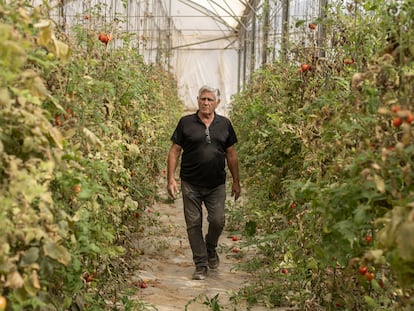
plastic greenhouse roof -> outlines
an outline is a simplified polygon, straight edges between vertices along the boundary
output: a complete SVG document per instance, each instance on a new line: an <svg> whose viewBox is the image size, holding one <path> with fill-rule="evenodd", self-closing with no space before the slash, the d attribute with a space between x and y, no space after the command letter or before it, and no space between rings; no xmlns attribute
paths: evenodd
<svg viewBox="0 0 414 311"><path fill-rule="evenodd" d="M196 1L188 0L164 0L173 20L175 26L181 33L189 47L194 45L195 49L197 44L203 42L195 40L195 38L209 40L230 40L235 32L246 6L245 1L239 0L200 0Z"/></svg>
<svg viewBox="0 0 414 311"><path fill-rule="evenodd" d="M219 88L221 92L221 104L217 109L219 113L226 114L231 95L237 92L237 67L238 63L237 52L237 28L248 3L243 0L163 0L172 20L174 27L180 35L173 37L173 49L175 64L172 65L179 84L180 92L186 106L190 111L197 108L196 96L199 87L206 84Z"/></svg>

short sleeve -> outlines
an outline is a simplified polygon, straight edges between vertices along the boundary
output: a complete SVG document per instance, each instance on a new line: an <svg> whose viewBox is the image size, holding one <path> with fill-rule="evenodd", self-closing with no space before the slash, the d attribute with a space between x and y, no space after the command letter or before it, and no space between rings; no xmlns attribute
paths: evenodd
<svg viewBox="0 0 414 311"><path fill-rule="evenodd" d="M180 121L178 123L176 128L173 133L171 137L171 141L176 144L182 146L183 146L183 122L181 118Z"/></svg>
<svg viewBox="0 0 414 311"><path fill-rule="evenodd" d="M226 143L226 148L230 147L237 143L238 141L237 136L233 127L230 121L228 121L228 132L229 134Z"/></svg>

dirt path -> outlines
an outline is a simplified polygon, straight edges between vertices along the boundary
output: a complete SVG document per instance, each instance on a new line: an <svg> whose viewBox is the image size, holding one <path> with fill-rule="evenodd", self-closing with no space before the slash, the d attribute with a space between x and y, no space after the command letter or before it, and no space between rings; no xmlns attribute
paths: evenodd
<svg viewBox="0 0 414 311"><path fill-rule="evenodd" d="M195 281L191 279L194 267L186 233L181 199L177 199L173 204L156 204L149 212L160 214L159 223L155 223L149 226L144 238L139 241L139 248L142 252L140 259L140 270L136 272L136 278L146 284L147 288L141 288L138 292L138 297L153 306L150 310L166 311L185 310L193 311L210 310L247 310L246 306L241 303L235 307L229 299L234 292L249 283L249 274L235 268L241 259L231 250L242 242L230 239L228 232L224 232L219 241L218 252L221 260L220 267L215 271L210 269L208 279L201 281ZM252 307L252 311L270 310L264 307ZM220 308L214 308L215 301L218 301ZM275 310L283 311L287 309L280 308ZM218 300L213 298L217 295Z"/></svg>

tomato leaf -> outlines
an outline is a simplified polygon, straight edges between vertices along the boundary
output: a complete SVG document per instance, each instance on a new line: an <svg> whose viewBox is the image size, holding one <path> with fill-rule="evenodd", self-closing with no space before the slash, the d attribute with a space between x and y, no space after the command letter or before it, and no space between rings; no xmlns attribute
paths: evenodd
<svg viewBox="0 0 414 311"><path fill-rule="evenodd" d="M22 277L18 271L12 271L14 272L10 272L7 276L7 280L5 284L5 287L14 288L20 288L24 285L24 281Z"/></svg>
<svg viewBox="0 0 414 311"><path fill-rule="evenodd" d="M399 251L401 258L407 261L414 261L414 238L413 240L414 232L414 223L410 222L409 224L408 222L401 225L397 233L396 241L397 243L397 247Z"/></svg>
<svg viewBox="0 0 414 311"><path fill-rule="evenodd" d="M245 224L245 228L244 231L247 236L251 237L255 235L256 231L257 223L253 221L249 221Z"/></svg>
<svg viewBox="0 0 414 311"><path fill-rule="evenodd" d="M23 267L28 266L34 263L38 260L39 256L39 248L37 247L32 247L30 248L24 252L20 265L21 266Z"/></svg>
<svg viewBox="0 0 414 311"><path fill-rule="evenodd" d="M377 190L382 193L386 192L385 191L385 183L383 179L383 178L376 174L374 175L374 179L376 186Z"/></svg>
<svg viewBox="0 0 414 311"><path fill-rule="evenodd" d="M43 248L45 255L50 257L51 258L56 260L61 263L65 265L69 264L71 260L71 256L67 249L64 247L56 243L51 241L47 241L44 245Z"/></svg>

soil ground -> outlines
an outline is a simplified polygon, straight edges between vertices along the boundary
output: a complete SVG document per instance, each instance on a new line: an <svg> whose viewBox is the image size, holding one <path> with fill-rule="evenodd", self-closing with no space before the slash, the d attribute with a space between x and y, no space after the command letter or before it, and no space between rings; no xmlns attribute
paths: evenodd
<svg viewBox="0 0 414 311"><path fill-rule="evenodd" d="M220 258L220 267L216 270L209 270L209 275L206 280L192 280L191 276L194 270L191 251L188 243L183 214L182 200L179 198L170 204L164 203L158 203L146 212L159 214L157 222L146 228L145 237L140 239L138 248L141 250L139 269L134 277L140 282L144 282L148 287L140 288L136 296L149 305L146 310L170 311L187 310L191 311L218 310L250 310L254 311L269 310L277 310L281 311L288 310L284 308L270 309L263 306L254 306L250 308L240 301L229 300L235 292L249 283L252 276L236 267L243 260L247 260L245 256L239 256L231 250L243 241L233 241L229 232L224 232L219 241L218 251ZM204 216L204 229L206 229L206 221Z"/></svg>

